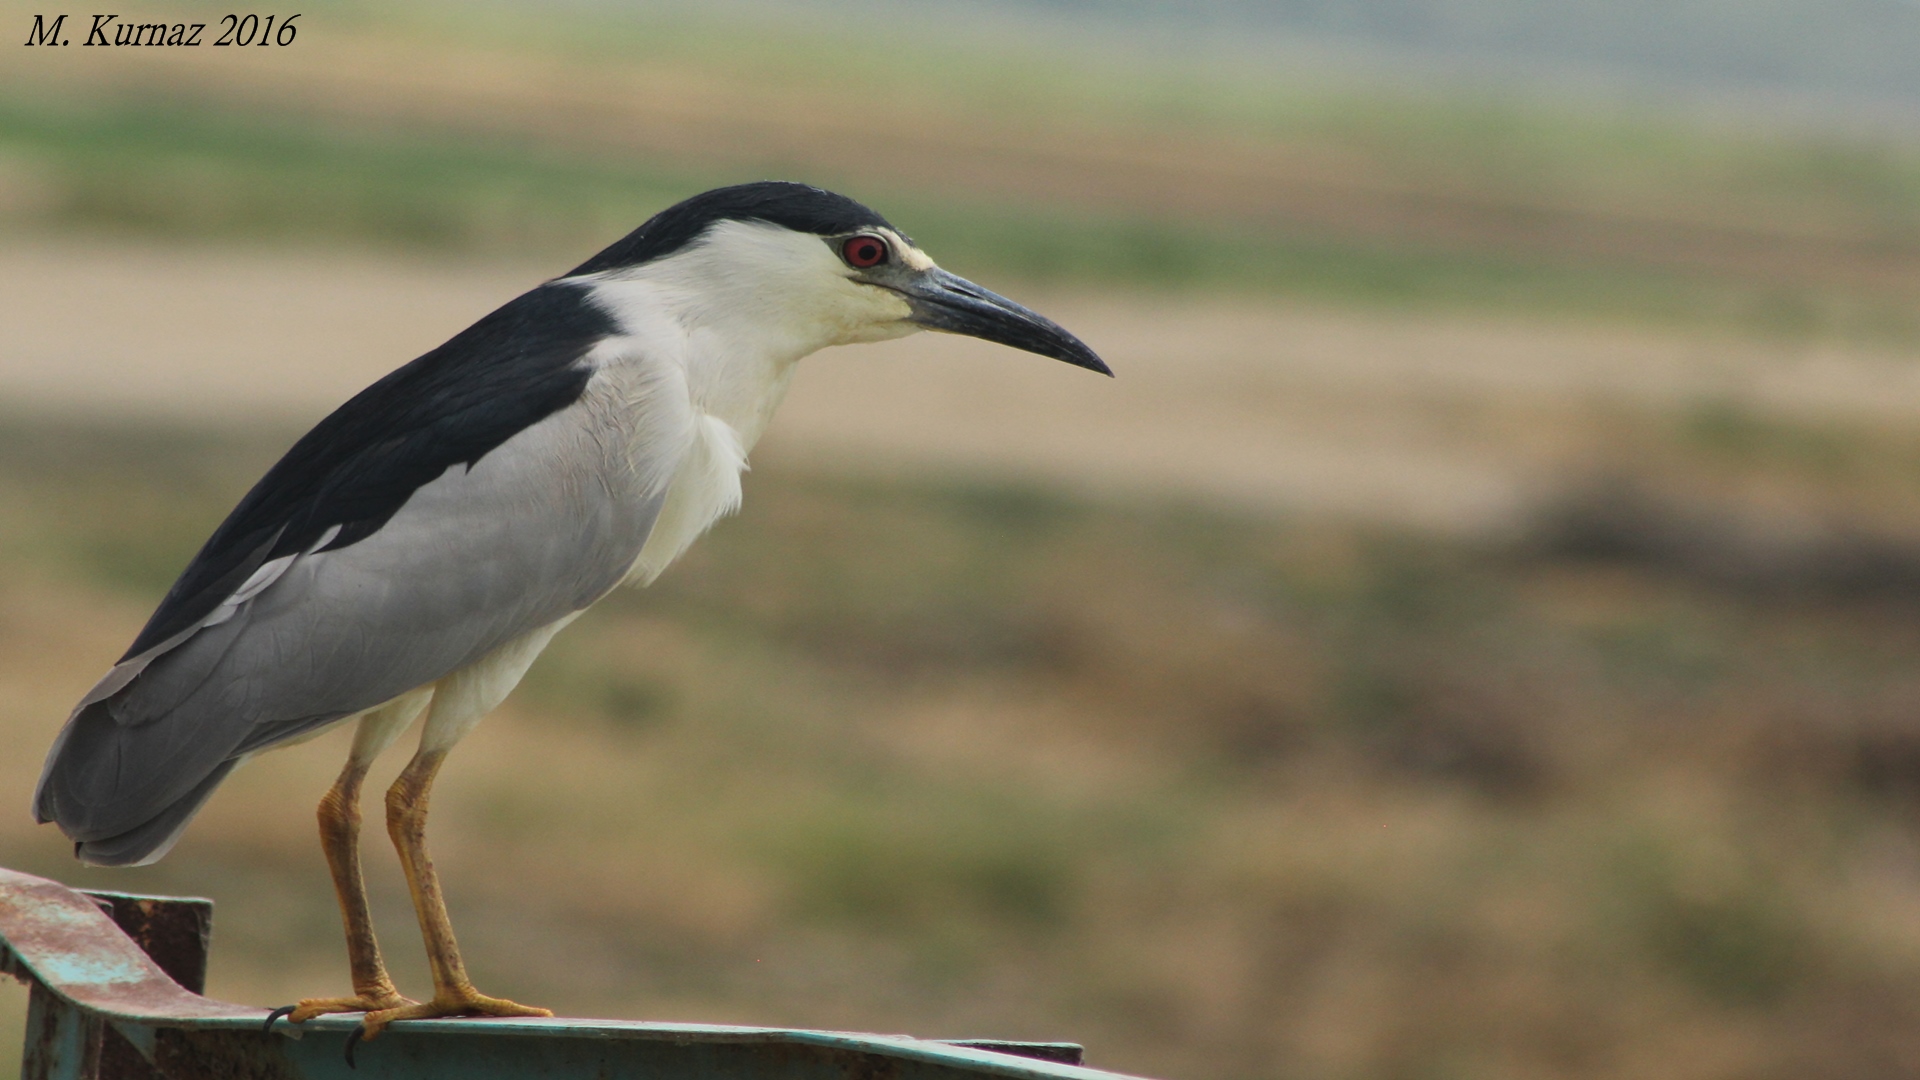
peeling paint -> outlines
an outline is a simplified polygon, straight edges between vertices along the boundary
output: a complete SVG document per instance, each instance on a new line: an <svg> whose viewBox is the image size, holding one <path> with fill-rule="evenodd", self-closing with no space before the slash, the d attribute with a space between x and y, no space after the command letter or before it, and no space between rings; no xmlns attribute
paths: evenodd
<svg viewBox="0 0 1920 1080"><path fill-rule="evenodd" d="M0 869L0 969L30 982L32 993L23 1080L489 1080L496 1077L621 1080L1129 1080L1080 1066L1077 1044L959 1040L948 1044L900 1036L707 1025L536 1018L402 1021L357 1048L355 1069L343 1053L359 1022L352 1016L322 1016L296 1028L283 1019L264 1031L267 1010L201 997L212 914L207 901L76 892L54 882Z"/></svg>

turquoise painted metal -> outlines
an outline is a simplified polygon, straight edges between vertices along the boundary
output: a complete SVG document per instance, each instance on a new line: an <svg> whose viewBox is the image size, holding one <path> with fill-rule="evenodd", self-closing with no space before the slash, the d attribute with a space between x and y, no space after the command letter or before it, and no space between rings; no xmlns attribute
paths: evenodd
<svg viewBox="0 0 1920 1080"><path fill-rule="evenodd" d="M386 1080L486 1080L497 1077L662 1080L954 1080L991 1077L1012 1080L1126 1080L1118 1075L1078 1066L1078 1045L974 1040L932 1041L903 1036L744 1027L566 1019L467 1019L400 1022L357 1048L351 1065L345 1052L358 1021L350 1016L322 1017L297 1027L279 1019L267 1031L268 1010L206 998L197 992L203 975L210 903L78 892L49 880L0 869L0 968L32 988L24 1080L204 1080Z"/></svg>

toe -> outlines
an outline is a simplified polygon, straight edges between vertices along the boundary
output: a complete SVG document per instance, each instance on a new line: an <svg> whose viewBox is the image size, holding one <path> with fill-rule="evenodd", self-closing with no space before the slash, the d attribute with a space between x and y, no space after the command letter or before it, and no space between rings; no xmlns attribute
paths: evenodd
<svg viewBox="0 0 1920 1080"><path fill-rule="evenodd" d="M387 1024L397 1019L414 1018L407 1015L410 1007L397 1008L371 1011L366 1013L357 1032L357 1041L362 1042L371 1040L377 1037Z"/></svg>
<svg viewBox="0 0 1920 1080"><path fill-rule="evenodd" d="M549 1009L524 1005L505 999L494 998L483 995L475 994L466 1009L471 1014L498 1017L551 1017L555 1014Z"/></svg>
<svg viewBox="0 0 1920 1080"><path fill-rule="evenodd" d="M401 1020L428 1019L462 1015L462 1011L456 1007L449 1007L447 1003L437 999L425 1002L407 1002L398 1006L368 1011L362 1020L361 1029L361 1042L373 1039L390 1023Z"/></svg>
<svg viewBox="0 0 1920 1080"><path fill-rule="evenodd" d="M390 1010L414 1004L410 999L395 994L388 996L361 995L350 997L305 999L292 1009L287 1019L297 1024L321 1015L351 1012L370 1013L381 1010Z"/></svg>
<svg viewBox="0 0 1920 1080"><path fill-rule="evenodd" d="M441 994L431 1001L419 1003L408 1002L400 1006L368 1011L362 1022L361 1041L372 1040L388 1025L396 1021L471 1016L510 1017L552 1017L552 1010L520 1004L509 1000L491 997L469 990Z"/></svg>

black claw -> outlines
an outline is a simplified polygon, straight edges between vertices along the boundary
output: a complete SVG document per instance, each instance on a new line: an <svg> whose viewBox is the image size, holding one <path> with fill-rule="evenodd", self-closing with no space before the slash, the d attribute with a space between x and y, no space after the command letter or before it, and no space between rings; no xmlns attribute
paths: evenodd
<svg viewBox="0 0 1920 1080"><path fill-rule="evenodd" d="M346 1063L350 1069L358 1069L355 1060L355 1049L364 1037L366 1029L364 1023L355 1027L349 1034L344 1046L344 1055Z"/></svg>
<svg viewBox="0 0 1920 1080"><path fill-rule="evenodd" d="M270 1033L276 1020L288 1016L296 1010L297 1006L291 1005L274 1009L265 1020L262 1031Z"/></svg>

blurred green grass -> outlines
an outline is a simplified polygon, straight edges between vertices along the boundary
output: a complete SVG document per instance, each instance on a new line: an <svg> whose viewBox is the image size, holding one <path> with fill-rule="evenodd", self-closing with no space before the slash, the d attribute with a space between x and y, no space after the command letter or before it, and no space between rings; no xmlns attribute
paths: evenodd
<svg viewBox="0 0 1920 1080"><path fill-rule="evenodd" d="M157 69L57 83L16 76L0 105L0 228L283 243L362 244L464 257L508 254L576 261L673 200L713 184L781 174L843 188L874 203L963 272L1066 285L1215 292L1383 307L1454 308L1728 327L1773 336L1913 341L1920 331L1920 146L1902 133L1444 82L1414 87L1241 61L1212 63L1144 43L1025 41L990 31L942 36L893 21L768 10L752 20L680 7L625 11L578 8L554 18L514 6L340 5L317 11L308 29L319 49L333 39L385 43L381 62L417 49L430 104L412 105L400 80L377 102L330 102L326 84L276 83L272 68L177 77ZM635 114L670 121L670 133L623 133L622 95L664 95L678 88L702 111ZM756 110L792 98L823 126L788 131ZM485 87L496 62L504 86L564 93L503 108ZM860 147L862 124L921 140ZM983 186L966 178L979 153L1007 175ZM860 34L859 63L840 63L850 27ZM343 76L342 96L370 93Z"/></svg>
<svg viewBox="0 0 1920 1080"><path fill-rule="evenodd" d="M1688 472L1725 493L1763 479L1801 504L1844 514L1852 485L1919 484L1850 465L1889 457L1872 432L1786 429L1679 415L1641 429L1642 489L1633 500L1573 478L1522 535L1480 543L1165 503L1090 500L1039 487L931 480L850 479L767 462L750 477L746 511L721 525L652 589L615 594L558 639L508 706L456 754L436 803L436 848L480 979L573 1012L1084 1039L1104 1066L1174 1076L1616 1075L1658 1059L1675 1078L1819 1071L1874 1076L1911 1048L1920 1010L1920 953L1911 944L1920 754L1911 714L1920 529L1857 518L1808 557L1729 567L1779 537L1685 489ZM73 633L24 613L141 612L285 436L13 421L0 428L0 558L9 587L0 661L85 674L107 657L27 650ZM331 898L306 816L337 760L338 740L262 759L234 778L170 860L136 872L80 871L46 830L0 827L0 862L78 882L217 896L216 987L242 997L320 992L338 974ZM419 977L407 912L386 854L372 845L377 904L403 983ZM0 712L10 742L40 747L59 717ZM1874 528L1881 546L1853 580L1827 575ZM1772 453L1818 436L1840 456Z"/></svg>
<svg viewBox="0 0 1920 1080"><path fill-rule="evenodd" d="M120 233L172 239L355 244L449 256L532 255L577 259L690 192L771 172L672 170L440 132L402 134L284 123L190 106L132 104L90 109L31 108L17 101L0 104L0 149L28 206L16 227L45 232ZM865 196L949 265L1045 284L1200 290L1401 306L1535 309L1668 320L1700 318L1758 320L1774 306L1738 287L1673 272L1576 265L1510 255L1292 235L1270 224L1255 227L931 198L926 193L882 192ZM1832 304L1809 300L1808 322L1824 321ZM1883 312L1885 324L1905 332L1901 320Z"/></svg>
<svg viewBox="0 0 1920 1080"><path fill-rule="evenodd" d="M617 594L557 640L504 710L460 749L442 785L434 834L459 926L483 985L578 1013L1085 1040L1103 1067L1204 1080L1258 1077L1900 1075L1920 1051L1920 826L1920 683L1920 444L1901 427L1794 421L1711 403L1614 422L1593 470L1546 492L1516 535L1479 542L1179 503L1110 501L995 481L856 479L765 461L748 480L748 503L649 591ZM1920 157L1903 138L1438 88L1417 91L1096 55L874 31L862 65L824 65L848 40L834 26L736 28L688 11L571 20L364 6L328 9L374 34L441 36L604 64L679 65L731 87L937 103L947 119L1022 149L1082 130L1144 145L1174 136L1295 157L1380 224L1299 210L1295 188L1216 206L963 191L776 153L748 163L574 142L549 132L252 103L247 93L165 84L0 97L0 228L18 234L377 247L462 259L536 255L562 268L672 200L714 183L796 172L871 200L959 272L1069 286L1712 327L1793 339L1916 340ZM69 424L0 417L0 674L22 693L0 704L9 788L25 789L67 699L30 705L27 691L93 677L289 432ZM0 862L82 884L217 897L215 991L266 1003L339 985L337 918L307 816L341 754L337 739L251 764L161 866L124 873L79 870L48 831L0 820ZM422 962L390 857L370 844L376 909L401 981L418 988ZM19 999L0 996L0 1061L16 1034Z"/></svg>

